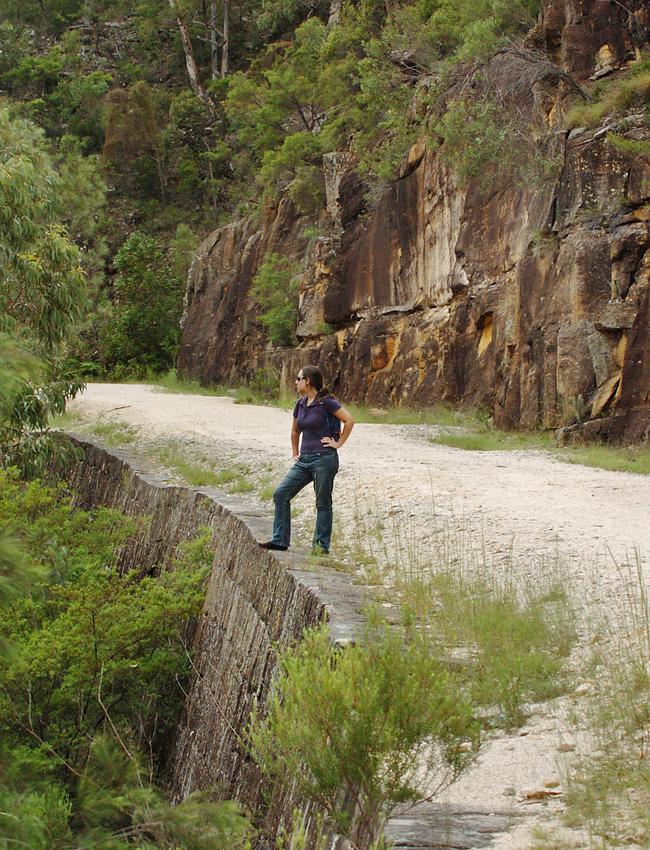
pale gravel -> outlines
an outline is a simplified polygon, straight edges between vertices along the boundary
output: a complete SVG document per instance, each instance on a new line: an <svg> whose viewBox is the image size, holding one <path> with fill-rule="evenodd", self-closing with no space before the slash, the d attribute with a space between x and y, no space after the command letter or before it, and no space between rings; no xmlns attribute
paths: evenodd
<svg viewBox="0 0 650 850"><path fill-rule="evenodd" d="M620 565L638 556L645 569L650 548L650 476L602 470L564 463L541 451L470 452L431 443L435 426L358 425L340 453L341 470L335 486L335 547L356 542L349 539L359 525L367 527L362 543L390 561L401 544L435 556L442 541L460 537L472 556L488 552L494 569L507 571L524 586L543 581L542 572L560 569L584 607L609 615L623 595L626 577ZM139 448L172 440L225 466L241 462L259 473L257 477L279 477L290 465L290 409L234 404L231 398L166 393L147 385L91 384L68 408L86 421L114 421L137 427ZM572 736L566 717L573 701L566 697L535 708L523 735L497 734L486 742L475 766L444 795L449 802L527 815L491 845L494 850L524 850L531 846L530 827L536 820L552 826L562 803L530 804L521 800L523 789L536 788L559 775L568 756L558 754L558 743ZM306 491L299 496L295 538L300 545L309 543L313 520L313 494Z"/></svg>

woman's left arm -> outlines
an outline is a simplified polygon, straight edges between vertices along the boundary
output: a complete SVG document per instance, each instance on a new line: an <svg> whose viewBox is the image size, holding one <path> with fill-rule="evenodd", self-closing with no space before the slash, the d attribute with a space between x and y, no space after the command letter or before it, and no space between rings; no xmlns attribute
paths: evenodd
<svg viewBox="0 0 650 850"><path fill-rule="evenodd" d="M343 423L343 429L339 439L335 441L333 438L326 437L321 440L326 445L332 448L338 449L342 447L348 439L354 426L355 422L351 414L345 409L345 408L341 407L332 414Z"/></svg>

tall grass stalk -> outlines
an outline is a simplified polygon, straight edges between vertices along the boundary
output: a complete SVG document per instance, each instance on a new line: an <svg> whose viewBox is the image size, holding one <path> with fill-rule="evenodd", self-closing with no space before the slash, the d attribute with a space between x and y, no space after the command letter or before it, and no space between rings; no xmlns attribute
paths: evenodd
<svg viewBox="0 0 650 850"><path fill-rule="evenodd" d="M590 730L593 740L591 754L580 759L569 772L566 782L567 822L589 830L594 848L612 848L627 845L650 847L650 602L648 594L648 580L640 553L636 550L623 564L617 564L619 583L625 588L619 596L612 595L609 611L596 626L593 645L592 666L595 695L584 705L582 720Z"/></svg>
<svg viewBox="0 0 650 850"><path fill-rule="evenodd" d="M449 660L466 665L473 699L491 709L491 722L508 727L520 724L525 718L527 702L536 702L556 696L566 688L565 664L575 639L574 610L561 558L526 557L527 574L535 576L535 583L516 579L515 559L520 558L511 544L498 553L489 552L481 531L473 531L463 515L441 517L432 505L431 517L427 522L430 543L423 539L421 515L416 523L403 508L393 508L384 523L377 523L377 510L359 503L355 511L354 546L350 554L358 566L359 578L374 585L383 583L382 595L413 613L422 627L430 631Z"/></svg>

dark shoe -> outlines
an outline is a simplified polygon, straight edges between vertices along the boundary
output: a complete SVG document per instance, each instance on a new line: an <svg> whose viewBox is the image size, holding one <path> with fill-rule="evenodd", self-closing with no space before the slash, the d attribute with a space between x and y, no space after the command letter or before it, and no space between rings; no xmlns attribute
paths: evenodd
<svg viewBox="0 0 650 850"><path fill-rule="evenodd" d="M259 544L261 548L269 550L285 551L289 548L286 546L280 545L270 541Z"/></svg>

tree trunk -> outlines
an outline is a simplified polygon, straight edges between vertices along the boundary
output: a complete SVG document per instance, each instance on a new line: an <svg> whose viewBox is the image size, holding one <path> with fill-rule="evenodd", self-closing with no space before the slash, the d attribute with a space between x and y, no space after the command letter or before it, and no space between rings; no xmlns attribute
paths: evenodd
<svg viewBox="0 0 650 850"><path fill-rule="evenodd" d="M218 33L216 25L217 19L217 5L216 0L211 0L209 26L211 53L211 75L213 80L219 77L218 49L219 45Z"/></svg>
<svg viewBox="0 0 650 850"><path fill-rule="evenodd" d="M210 184L211 198L213 209L216 215L218 211L217 195L214 186L214 172L212 164L208 156L208 165L210 180ZM206 147L209 152L209 147L206 142Z"/></svg>
<svg viewBox="0 0 650 850"><path fill-rule="evenodd" d="M221 76L224 77L228 75L229 69L229 22L230 0L223 0L223 28L222 30L223 40L221 62Z"/></svg>
<svg viewBox="0 0 650 850"><path fill-rule="evenodd" d="M329 11L329 15L327 25L330 29L335 26L339 23L341 8L342 10L343 0L331 0Z"/></svg>
<svg viewBox="0 0 650 850"><path fill-rule="evenodd" d="M164 155L159 151L154 151L154 157L156 164L159 182L161 202L163 206L166 205L166 189L165 172Z"/></svg>
<svg viewBox="0 0 650 850"><path fill-rule="evenodd" d="M200 81L196 64L193 53L193 49L187 28L179 12L176 4L176 0L168 0L170 6L176 17L177 22L185 55L186 65L192 89L196 95L202 99L205 103L210 103L208 96Z"/></svg>

